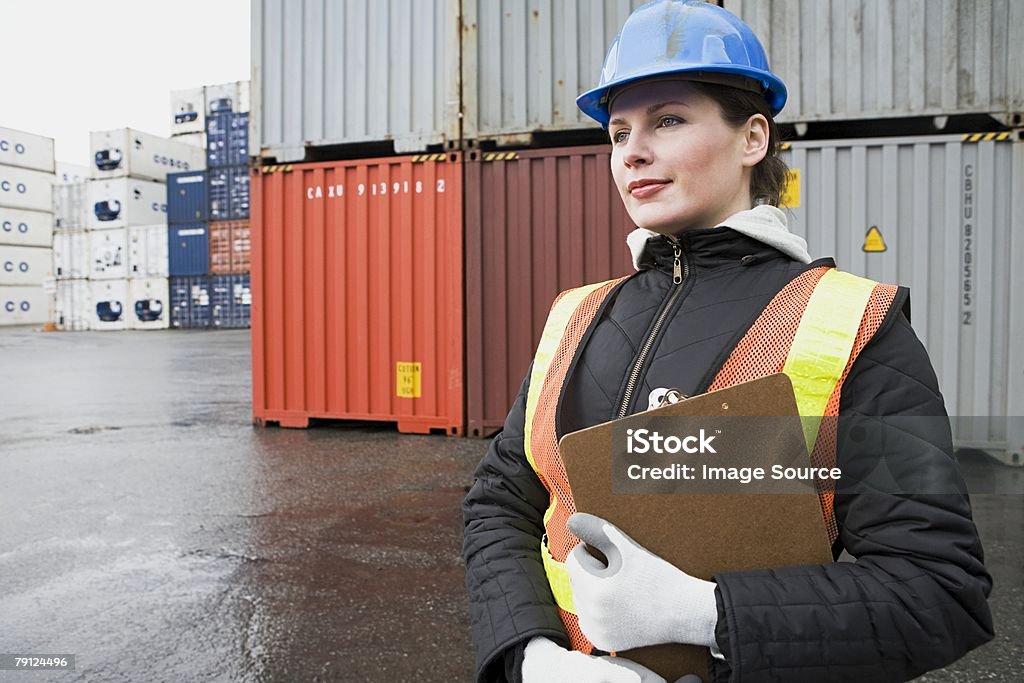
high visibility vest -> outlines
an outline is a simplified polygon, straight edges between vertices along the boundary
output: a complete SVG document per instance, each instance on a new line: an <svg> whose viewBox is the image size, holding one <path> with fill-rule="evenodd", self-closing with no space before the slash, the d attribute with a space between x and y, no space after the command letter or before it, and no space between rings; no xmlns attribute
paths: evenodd
<svg viewBox="0 0 1024 683"><path fill-rule="evenodd" d="M709 392L780 372L786 373L792 381L813 467L833 467L836 457L836 421L821 418L837 416L842 385L858 354L878 330L897 295L897 286L883 285L827 267L809 269L786 285L771 301L733 351L709 387ZM624 278L564 291L553 304L534 358L527 399L524 440L526 457L551 496L544 518L545 534L541 544L542 560L559 612L574 649L590 652L593 647L580 630L564 561L579 539L569 532L565 522L576 510L555 433L555 412L565 377L581 340L609 292ZM830 544L839 533L833 511L834 493L830 490L818 492Z"/></svg>

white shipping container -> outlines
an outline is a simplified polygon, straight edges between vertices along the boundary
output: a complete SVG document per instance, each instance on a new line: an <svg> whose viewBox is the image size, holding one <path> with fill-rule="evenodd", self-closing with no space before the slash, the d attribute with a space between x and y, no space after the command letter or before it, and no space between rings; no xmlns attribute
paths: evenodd
<svg viewBox="0 0 1024 683"><path fill-rule="evenodd" d="M52 190L54 178L53 174L13 167L0 165L0 206L21 209L48 212L53 210L53 203Z"/></svg>
<svg viewBox="0 0 1024 683"><path fill-rule="evenodd" d="M29 286L40 286L49 278L53 276L53 256L51 248L9 246L3 245L0 248L0 285Z"/></svg>
<svg viewBox="0 0 1024 683"><path fill-rule="evenodd" d="M40 324L49 322L52 297L42 286L0 286L0 326Z"/></svg>
<svg viewBox="0 0 1024 683"><path fill-rule="evenodd" d="M171 111L171 124L170 128L172 136L179 136L184 134L205 132L205 110L204 87L195 88L171 91L170 95Z"/></svg>
<svg viewBox="0 0 1024 683"><path fill-rule="evenodd" d="M206 157L205 152L191 145L135 130L126 128L109 131L91 132L90 137L90 154L94 165L90 172L93 179L128 177L147 179L164 182L168 173L205 169Z"/></svg>
<svg viewBox="0 0 1024 683"><path fill-rule="evenodd" d="M98 280L89 282L91 290L91 305L89 320L89 329L98 330L122 330L127 329L129 317L129 310L128 281L124 279L118 280Z"/></svg>
<svg viewBox="0 0 1024 683"><path fill-rule="evenodd" d="M174 135L173 140L205 150L207 145L207 136L206 132L201 132L197 133L193 133Z"/></svg>
<svg viewBox="0 0 1024 683"><path fill-rule="evenodd" d="M53 194L54 230L57 231L86 229L88 225L89 207L87 203L87 189L89 181L73 183L62 183L54 185Z"/></svg>
<svg viewBox="0 0 1024 683"><path fill-rule="evenodd" d="M71 331L82 331L90 329L90 323L95 314L92 303L92 287L90 281L83 279L58 280L56 284L56 294L54 322L58 330Z"/></svg>
<svg viewBox="0 0 1024 683"><path fill-rule="evenodd" d="M775 0L725 0L724 7L742 18L763 41L772 68L786 83L790 97L778 120L787 122L920 116L943 116L971 113L992 114L1009 126L1020 127L1020 113L1024 108L1024 80L1020 66L1024 61L1024 45L1013 27L1024 26L1024 3L1014 0L946 0L942 2L907 0Z"/></svg>
<svg viewBox="0 0 1024 683"><path fill-rule="evenodd" d="M235 81L227 83L207 86L204 89L205 110L207 115L232 111L237 113L249 111L249 81Z"/></svg>
<svg viewBox="0 0 1024 683"><path fill-rule="evenodd" d="M912 294L912 326L930 354L953 425L957 447L984 449L1011 464L1024 464L1024 354L1018 341L1024 337L1024 276L1018 265L1024 261L1024 192L1024 143L1014 143L1008 132L970 135L892 138L793 143L783 156L793 171L789 198L792 230L807 239L812 256L834 255L840 269L883 282L908 286Z"/></svg>
<svg viewBox="0 0 1024 683"><path fill-rule="evenodd" d="M52 213L37 211L30 211L0 207L0 244L34 247L42 247L49 248L52 244L54 217Z"/></svg>
<svg viewBox="0 0 1024 683"><path fill-rule="evenodd" d="M54 139L4 127L0 127L0 165L6 165L49 173L54 173Z"/></svg>
<svg viewBox="0 0 1024 683"><path fill-rule="evenodd" d="M54 263L53 272L58 281L62 280L85 279L89 274L90 257L88 233L83 231L68 231L54 233L53 259Z"/></svg>
<svg viewBox="0 0 1024 683"><path fill-rule="evenodd" d="M147 226L132 226L128 228L127 236L128 244L128 278L153 278L168 277L169 272L168 247L168 226L163 224Z"/></svg>
<svg viewBox="0 0 1024 683"><path fill-rule="evenodd" d="M90 258L89 267L89 279L122 279L127 277L128 273L127 261L128 257L127 238L127 229L119 229L92 231L88 233Z"/></svg>
<svg viewBox="0 0 1024 683"><path fill-rule="evenodd" d="M129 178L107 180L91 180L87 185L87 193L88 228L92 230L162 223L167 222L166 187L165 183Z"/></svg>
<svg viewBox="0 0 1024 683"><path fill-rule="evenodd" d="M131 303L131 309L129 313L129 329L169 329L170 312L169 283L167 278L144 278L129 280L129 299Z"/></svg>
<svg viewBox="0 0 1024 683"><path fill-rule="evenodd" d="M90 166L58 161L56 161L55 182L57 185L68 184L78 184L86 182L90 178L91 172Z"/></svg>

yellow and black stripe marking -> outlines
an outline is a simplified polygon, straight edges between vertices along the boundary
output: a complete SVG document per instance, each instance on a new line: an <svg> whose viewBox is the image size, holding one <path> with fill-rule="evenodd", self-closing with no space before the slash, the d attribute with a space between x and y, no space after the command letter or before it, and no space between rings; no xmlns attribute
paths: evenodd
<svg viewBox="0 0 1024 683"><path fill-rule="evenodd" d="M518 159L518 152L489 152L482 155L482 160L487 162L494 161L506 161Z"/></svg>
<svg viewBox="0 0 1024 683"><path fill-rule="evenodd" d="M282 165L270 165L261 167L261 173L264 175L281 172L282 173L292 172L293 168L292 164L284 164Z"/></svg>
<svg viewBox="0 0 1024 683"><path fill-rule="evenodd" d="M446 160L446 153L437 153L433 154L414 155L411 159L412 163L417 163L442 161Z"/></svg>
<svg viewBox="0 0 1024 683"><path fill-rule="evenodd" d="M962 142L974 142L1005 141L1010 139L1010 132L993 133L968 133L962 135Z"/></svg>

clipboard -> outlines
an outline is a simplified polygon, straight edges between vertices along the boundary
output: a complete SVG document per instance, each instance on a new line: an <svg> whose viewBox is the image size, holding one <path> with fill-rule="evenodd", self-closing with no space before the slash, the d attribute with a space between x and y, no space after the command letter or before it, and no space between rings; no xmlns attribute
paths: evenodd
<svg viewBox="0 0 1024 683"><path fill-rule="evenodd" d="M774 464L810 463L791 382L786 375L779 373L564 435L559 446L577 510L600 516L618 527L647 549L693 576L707 580L717 573L810 564L828 564L833 560L817 494L811 489L790 493L718 493L712 494L612 493L613 431L620 429L642 429L665 417L780 417L792 419L753 421L742 437L750 444L743 458L768 469ZM684 675L696 674L708 682L709 649L692 645L666 644L618 653L651 669L671 682ZM771 424L770 430L757 426Z"/></svg>

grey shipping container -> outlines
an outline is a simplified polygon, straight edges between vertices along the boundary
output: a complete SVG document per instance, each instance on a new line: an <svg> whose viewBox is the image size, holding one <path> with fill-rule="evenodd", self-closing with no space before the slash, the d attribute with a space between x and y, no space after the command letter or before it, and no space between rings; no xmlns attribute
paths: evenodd
<svg viewBox="0 0 1024 683"><path fill-rule="evenodd" d="M530 363L553 299L560 291L589 282L597 282L633 272L625 237L632 228L610 174L610 145L498 153L469 152L465 164L465 315L467 435L484 437L500 429Z"/></svg>
<svg viewBox="0 0 1024 683"><path fill-rule="evenodd" d="M476 0L392 0L368 1L310 0L299 4L277 0L253 0L252 22L253 106L250 127L250 155L284 161L303 161L307 147L393 139L396 152L417 152L432 144L458 145L461 139L495 139L505 143L527 139L532 132L577 129L595 125L575 108L575 96L596 83L607 49L626 17L642 0L561 0L540 2Z"/></svg>
<svg viewBox="0 0 1024 683"><path fill-rule="evenodd" d="M790 98L778 121L786 122L988 113L1009 125L1019 126L1024 105L1024 41L1014 34L1024 23L1024 3L1017 0L775 0L725 0L722 4L749 24L765 44L773 70L781 76L788 86Z"/></svg>
<svg viewBox="0 0 1024 683"><path fill-rule="evenodd" d="M1024 356L1019 342L1024 336L1024 271L1017 266L1024 261L1024 143L1012 141L1011 134L984 134L793 143L784 154L795 178L789 192L792 230L807 239L812 256L834 255L841 270L911 288L913 329L929 351L952 422L958 447L985 449L1010 464L1024 464Z"/></svg>

